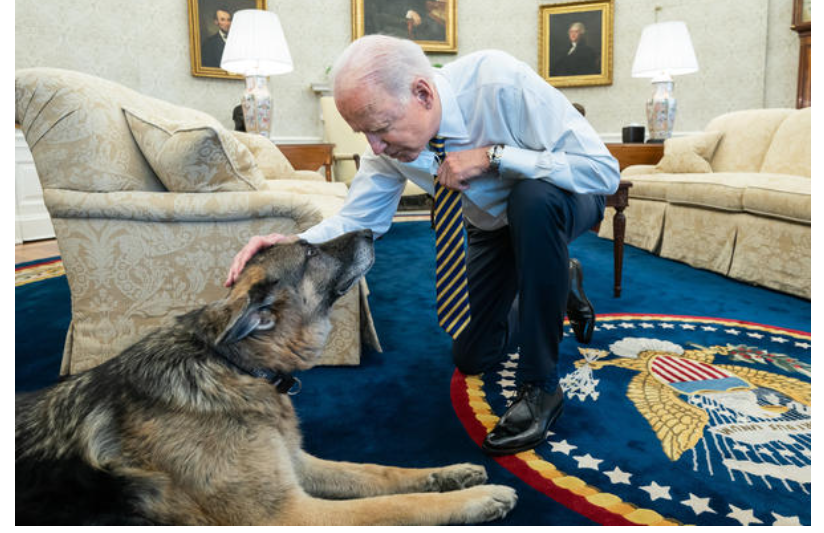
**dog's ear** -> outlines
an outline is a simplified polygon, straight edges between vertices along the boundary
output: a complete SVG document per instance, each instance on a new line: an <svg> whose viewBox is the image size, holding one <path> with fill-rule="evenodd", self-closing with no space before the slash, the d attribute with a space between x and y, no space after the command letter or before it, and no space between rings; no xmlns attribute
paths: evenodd
<svg viewBox="0 0 824 533"><path fill-rule="evenodd" d="M275 328L275 320L270 308L276 299L273 293L277 282L263 282L255 284L249 291L244 294L237 295L233 299L234 291L229 297L225 308L228 312L229 317L222 331L215 340L215 345L235 343L245 338L252 332L269 330Z"/></svg>

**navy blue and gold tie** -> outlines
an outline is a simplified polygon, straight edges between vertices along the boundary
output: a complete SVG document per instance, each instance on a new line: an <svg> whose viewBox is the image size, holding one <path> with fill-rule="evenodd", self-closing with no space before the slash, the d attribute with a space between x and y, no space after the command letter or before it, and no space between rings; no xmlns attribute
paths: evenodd
<svg viewBox="0 0 824 533"><path fill-rule="evenodd" d="M455 339L469 323L471 318L469 305L466 269L465 230L462 211L461 192L449 189L441 185L436 174L434 184L434 219L436 242L436 291L437 313L440 326ZM443 137L434 137L429 144L435 153L438 164L442 164L445 154Z"/></svg>

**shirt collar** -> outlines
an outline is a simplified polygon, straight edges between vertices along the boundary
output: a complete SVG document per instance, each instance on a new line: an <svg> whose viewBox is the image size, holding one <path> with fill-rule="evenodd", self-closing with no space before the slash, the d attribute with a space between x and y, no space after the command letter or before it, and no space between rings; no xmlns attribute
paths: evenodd
<svg viewBox="0 0 824 533"><path fill-rule="evenodd" d="M457 140L468 140L468 131L462 114L453 90L449 82L443 75L436 73L434 79L435 85L440 99L442 111L441 121L439 126L438 135L452 141Z"/></svg>

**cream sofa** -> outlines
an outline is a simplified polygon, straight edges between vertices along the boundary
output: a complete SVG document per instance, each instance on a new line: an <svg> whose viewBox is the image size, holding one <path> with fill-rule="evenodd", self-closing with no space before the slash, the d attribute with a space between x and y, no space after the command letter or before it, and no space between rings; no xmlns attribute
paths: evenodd
<svg viewBox="0 0 824 533"><path fill-rule="evenodd" d="M117 84L77 72L46 68L35 68L16 71L16 118L30 147L54 228L71 292L72 318L64 349L62 374L79 372L103 362L170 317L223 297L227 290L222 285L234 254L254 235L276 232L289 234L305 230L341 208L348 188L343 184L327 183L319 173L296 171L271 141L257 135L231 132L207 114L148 97ZM333 328L321 364L358 364L363 344L379 349L366 298L367 286L362 281L338 302L332 312Z"/></svg>
<svg viewBox="0 0 824 533"><path fill-rule="evenodd" d="M621 177L632 182L629 206L626 211L626 242L654 253L737 279L809 299L811 293L811 109L767 109L733 112L717 117L708 124L703 134L666 140L663 159L656 166L642 165L627 167ZM610 238L613 232L610 212L598 232L601 237Z"/></svg>

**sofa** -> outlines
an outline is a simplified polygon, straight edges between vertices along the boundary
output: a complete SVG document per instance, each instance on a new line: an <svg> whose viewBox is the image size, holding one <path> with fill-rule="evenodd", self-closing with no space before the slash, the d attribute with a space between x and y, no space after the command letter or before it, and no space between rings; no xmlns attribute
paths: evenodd
<svg viewBox="0 0 824 533"><path fill-rule="evenodd" d="M811 295L811 108L801 109L763 109L732 112L713 118L702 133L665 140L663 159L656 165L637 165L625 168L621 178L632 182L629 205L626 211L626 243L657 254L742 281L809 299ZM599 236L611 239L613 214L608 212L599 230Z"/></svg>
<svg viewBox="0 0 824 533"><path fill-rule="evenodd" d="M316 172L296 171L271 141L258 135L231 131L207 114L143 95L120 85L82 73L52 68L33 68L16 71L16 119L31 150L55 232L71 294L72 315L64 350L61 374L77 373L102 363L163 322L228 294L223 283L234 255L253 235L277 232L288 234L301 232L335 213L342 205L347 192L346 184L328 183ZM366 284L364 280L338 301L332 312L332 330L320 364L359 364L362 346L380 349L368 305Z"/></svg>

